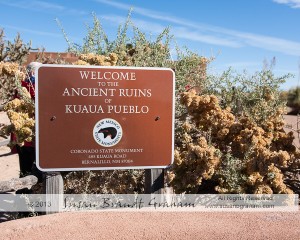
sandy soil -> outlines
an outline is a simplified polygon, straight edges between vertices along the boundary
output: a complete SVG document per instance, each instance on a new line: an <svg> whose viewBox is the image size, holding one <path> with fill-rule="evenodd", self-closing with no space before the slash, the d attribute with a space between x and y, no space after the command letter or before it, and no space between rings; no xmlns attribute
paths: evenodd
<svg viewBox="0 0 300 240"><path fill-rule="evenodd" d="M11 154L10 148L6 146L7 140L3 138L0 137L0 166L1 172L0 177L0 181L4 181L9 180L12 178L18 178L19 176L19 165L18 158L17 154ZM5 124L9 124L9 119L8 119L6 114L5 113L0 111L0 125L1 123Z"/></svg>
<svg viewBox="0 0 300 240"><path fill-rule="evenodd" d="M19 165L18 158L17 154L11 154L10 148L6 146L7 142L7 140L3 138L0 137L0 168L1 170L0 181L4 181L9 180L12 178L18 178L19 176ZM0 125L1 123L5 124L9 124L9 120L6 114L5 113L0 111Z"/></svg>
<svg viewBox="0 0 300 240"><path fill-rule="evenodd" d="M285 123L286 121L285 130L287 132L292 131L294 134L295 138L294 142L295 146L300 147L300 143L298 133L296 132L299 128L300 131L300 118L298 120L297 116L293 115L285 115L284 117ZM299 123L296 122L298 122L299 120Z"/></svg>
<svg viewBox="0 0 300 240"><path fill-rule="evenodd" d="M156 239L262 239L299 239L300 233L300 211L287 213L275 212L247 213L195 212L196 213L186 212L113 212L108 212L61 213L50 215L4 222L0 224L0 240L13 239L41 239L45 240L66 239ZM0 168L1 170L0 181L7 180L18 176L18 159L16 154L12 155L9 154L9 148L2 146L0 149ZM297 120L295 116L286 116L285 118L288 124L288 128L297 126ZM0 112L0 123L7 121L6 116ZM294 143L299 144L298 138Z"/></svg>
<svg viewBox="0 0 300 240"><path fill-rule="evenodd" d="M16 154L12 154L10 153L11 151L9 147L5 146L0 146L0 166L1 172L0 181L4 181L9 180L13 178L18 178L19 176L19 166L18 155Z"/></svg>
<svg viewBox="0 0 300 240"><path fill-rule="evenodd" d="M299 213L209 213L188 213L184 212L180 213L167 213L157 212L153 213L111 212L96 212L92 213L63 213L50 215L7 222L0 224L0 239L42 239L46 240L63 239L257 239L261 239L265 240L270 239L299 239L300 229L299 227L300 217Z"/></svg>
<svg viewBox="0 0 300 240"><path fill-rule="evenodd" d="M9 120L5 112L1 111L0 112L0 123L7 124L9 123Z"/></svg>

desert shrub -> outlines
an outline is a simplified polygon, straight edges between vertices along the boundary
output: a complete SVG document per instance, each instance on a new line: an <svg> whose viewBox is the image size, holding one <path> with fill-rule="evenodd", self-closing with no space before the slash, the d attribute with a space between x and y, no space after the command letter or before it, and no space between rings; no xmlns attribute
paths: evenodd
<svg viewBox="0 0 300 240"><path fill-rule="evenodd" d="M18 33L13 42L6 40L4 30L0 28L0 101L5 103L13 99L16 92L16 89L20 89L21 87L20 81L23 80L26 75L25 69L21 67L21 64L25 62L31 48L31 43L25 44L20 37Z"/></svg>
<svg viewBox="0 0 300 240"><path fill-rule="evenodd" d="M25 75L24 71L23 71L18 63L1 61L0 64L0 98L1 102L7 102L13 99L15 95L17 87L18 88L20 88L20 81L24 79Z"/></svg>
<svg viewBox="0 0 300 240"><path fill-rule="evenodd" d="M0 84L1 88L0 93L1 101L5 103L3 109L3 110L7 112L7 115L10 120L10 124L1 126L0 131L0 136L6 137L12 133L17 137L10 143L11 147L17 144L21 146L23 145L25 141L30 142L34 141L35 133L35 127L34 112L35 105L32 99L30 94L26 88L21 86L21 81L25 78L26 74L26 70L22 72L20 67L17 63L5 62L0 62ZM14 98L17 94L18 98Z"/></svg>
<svg viewBox="0 0 300 240"><path fill-rule="evenodd" d="M91 193L96 194L104 193L107 194L131 194L136 192L141 193L144 191L144 171L135 170L121 171L115 170L113 171L83 171L71 172L64 175L65 192L68 194L86 193L91 194Z"/></svg>
<svg viewBox="0 0 300 240"><path fill-rule="evenodd" d="M31 50L32 50L31 45L31 43L25 44L20 37L20 33L19 35L18 33L13 42L5 40L5 37L4 30L0 28L0 62L12 62L20 64L24 63L26 60L26 58Z"/></svg>
<svg viewBox="0 0 300 240"><path fill-rule="evenodd" d="M176 140L176 147L175 162L169 174L170 183L177 192L197 193L203 179L218 182L214 189L221 193L291 193L292 191L284 182L284 176L282 171L290 167L299 168L299 151L293 144L294 137L292 132L286 133L283 128L284 124L283 117L285 102L280 101L280 95L279 88L280 84L287 76L276 78L270 69L264 69L250 77L246 74L233 76L231 70L224 73L220 78L210 77L211 84L201 92L192 91L184 92L181 96L181 103L186 107L185 124L181 125L182 138ZM185 184L179 185L180 180Z"/></svg>
<svg viewBox="0 0 300 240"><path fill-rule="evenodd" d="M113 40L109 40L99 20L94 13L93 18L93 26L87 26L87 35L83 40L82 45L73 43L69 39L62 28L62 31L68 44L68 51L80 55L86 54L101 55L107 56L112 53L115 53L118 57L116 64L118 66L126 66L171 67L169 44L172 38L169 33L169 29L167 28L160 34L155 41L150 41L145 34L138 29L132 22L130 17L131 15L131 10L124 24L121 24L118 29L117 38ZM132 36L129 35L129 27L131 27L133 32ZM58 22L61 27L61 24Z"/></svg>
<svg viewBox="0 0 300 240"><path fill-rule="evenodd" d="M35 58L34 61L35 62L39 62L43 64L69 64L60 54L60 53L55 54L51 54L50 56L46 54L44 47L43 49L40 50L40 49L35 53L37 53Z"/></svg>
<svg viewBox="0 0 300 240"><path fill-rule="evenodd" d="M113 53L111 53L107 56L103 55L99 55L91 53L87 54L83 54L79 55L79 60L75 62L74 61L74 65L89 65L108 66L115 66L117 62L118 58L117 54Z"/></svg>
<svg viewBox="0 0 300 240"><path fill-rule="evenodd" d="M19 99L17 98L5 104L4 109L7 113L7 115L10 120L11 124L3 127L1 130L4 136L12 133L16 136L15 140L11 142L11 146L18 144L19 146L23 146L25 142L30 142L34 141L35 137L35 131L34 108L34 104L32 104L32 101L27 101L23 99ZM27 92L30 98L30 95L25 87L23 92Z"/></svg>
<svg viewBox="0 0 300 240"><path fill-rule="evenodd" d="M222 158L222 162L220 166L216 172L216 177L218 180L219 185L214 189L218 192L225 193L245 193L246 187L245 188L247 177L244 171L245 167L245 161L241 160L240 158L236 158L234 157L229 153L224 153L223 157Z"/></svg>
<svg viewBox="0 0 300 240"><path fill-rule="evenodd" d="M282 97L280 87L284 81L292 76L289 74L281 76L275 76L272 70L273 65L263 67L263 69L253 74L250 74L245 71L242 73L238 73L229 68L227 71L223 72L221 76L213 75L208 76L209 80L208 88L206 89L204 93L213 94L220 98L220 104L223 108L230 107L233 114L238 116L241 115L247 116L252 121L258 124L264 124L274 112L274 109L284 113L286 102Z"/></svg>
<svg viewBox="0 0 300 240"><path fill-rule="evenodd" d="M18 64L24 62L31 48L29 44L24 44L20 37L19 33L14 42L6 41L4 38L4 31L0 29L0 102L4 105L2 110L6 111L11 123L8 125L0 125L0 136L5 137L12 133L16 134L16 139L10 144L13 145L18 144L22 146L25 141L31 142L34 138L34 100L33 102L27 89L21 86L21 81L25 78L27 73L25 69ZM18 98L14 99L17 94Z"/></svg>

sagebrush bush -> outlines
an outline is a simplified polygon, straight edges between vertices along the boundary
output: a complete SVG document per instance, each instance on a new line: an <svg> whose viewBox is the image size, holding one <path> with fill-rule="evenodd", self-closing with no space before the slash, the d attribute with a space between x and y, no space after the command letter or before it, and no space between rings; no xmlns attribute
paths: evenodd
<svg viewBox="0 0 300 240"><path fill-rule="evenodd" d="M5 40L5 35L3 29L0 28L0 103L5 105L4 106L3 110L6 111L11 122L8 126L0 125L0 135L5 137L12 133L14 133L17 137L14 142L11 143L12 146L16 144L23 145L25 141L32 141L34 138L34 101L32 101L30 94L27 89L21 86L21 82L26 77L27 73L26 69L21 64L25 62L30 50L32 50L31 43L25 44L18 34L13 42ZM18 99L14 99L17 93L18 91Z"/></svg>
<svg viewBox="0 0 300 240"><path fill-rule="evenodd" d="M5 37L4 30L0 28L0 62L4 61L5 62L12 62L20 64L24 63L29 53L32 49L31 47L31 43L24 44L19 34L18 33L13 42L5 40Z"/></svg>
<svg viewBox="0 0 300 240"><path fill-rule="evenodd" d="M254 74L250 74L245 71L242 73L238 73L229 68L227 71L223 72L221 76L215 75L208 75L208 86L203 93L214 94L220 98L220 105L225 108L230 107L233 114L237 116L243 115L248 117L254 122L258 124L264 124L275 111L280 111L281 115L285 112L286 102L281 96L280 86L284 81L292 76L289 74L281 76L275 76L272 70L272 66L266 66L260 71L255 72Z"/></svg>
<svg viewBox="0 0 300 240"><path fill-rule="evenodd" d="M175 156L175 162L170 173L170 183L177 192L197 193L203 179L214 179L220 184L214 189L221 193L292 193L292 190L288 188L284 182L284 177L281 170L290 166L299 167L299 151L293 144L293 132L285 133L283 128L284 126L280 104L276 110L263 119L250 117L242 112L241 116L235 116L229 107L224 109L220 105L219 99L214 95L200 95L193 91L182 93L181 101L187 109L187 116L185 125L182 126L184 134L177 145L177 150ZM231 172L228 166L235 167ZM179 184L180 180L185 186Z"/></svg>
<svg viewBox="0 0 300 240"><path fill-rule="evenodd" d="M1 61L0 64L0 98L1 102L7 102L13 99L15 95L17 87L18 88L20 88L20 81L24 79L25 75L24 71L22 71L22 69L18 63L12 62L7 62Z"/></svg>

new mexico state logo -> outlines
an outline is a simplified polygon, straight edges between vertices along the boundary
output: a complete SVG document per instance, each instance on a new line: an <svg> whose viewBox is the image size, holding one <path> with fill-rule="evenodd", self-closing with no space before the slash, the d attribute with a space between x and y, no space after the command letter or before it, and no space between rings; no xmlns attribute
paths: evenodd
<svg viewBox="0 0 300 240"><path fill-rule="evenodd" d="M119 143L122 137L123 132L121 126L116 120L108 118L106 118L101 120L96 123L93 129L93 136L95 141L100 145L104 147L110 147L114 146Z"/></svg>

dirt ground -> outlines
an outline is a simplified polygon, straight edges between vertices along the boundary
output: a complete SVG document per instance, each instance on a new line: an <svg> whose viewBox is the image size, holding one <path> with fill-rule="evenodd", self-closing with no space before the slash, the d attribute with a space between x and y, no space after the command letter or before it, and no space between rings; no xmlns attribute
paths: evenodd
<svg viewBox="0 0 300 240"><path fill-rule="evenodd" d="M0 137L0 166L1 172L0 177L0 181L4 181L9 180L12 178L18 178L19 176L19 165L18 158L17 154L11 154L11 152L10 148L6 146L7 142L7 140L3 138ZM0 123L7 124L9 123L9 119L7 117L5 113L0 111Z"/></svg>
<svg viewBox="0 0 300 240"><path fill-rule="evenodd" d="M202 239L251 239L255 240L282 239L299 239L300 233L299 222L300 224L300 216L299 212L293 213L227 213L197 212L193 213L181 212L112 212L88 212L86 213L63 213L50 215L7 222L0 224L0 239L32 240L79 239L132 239Z"/></svg>
<svg viewBox="0 0 300 240"><path fill-rule="evenodd" d="M298 117L294 115L285 115L284 118L286 124L285 127L285 131L287 132L291 131L293 132L295 137L294 142L295 146L300 147L300 143L299 136L297 132L297 130L300 130L300 117L298 120ZM300 132L299 133L300 135Z"/></svg>
<svg viewBox="0 0 300 240"><path fill-rule="evenodd" d="M265 212L255 213L239 212L237 213L229 212L128 212L104 211L102 212L61 213L31 218L27 218L0 223L0 240L41 239L45 240L66 239L167 239L265 239L299 239L300 233L300 212ZM10 149L5 146L1 146L0 149L0 168L1 170L0 181L7 180L18 176L18 172L19 168L17 154L10 155ZM297 116L285 116L288 130L297 128ZM9 121L3 112L0 112L0 124ZM295 139L295 144L299 145L299 139ZM2 142L5 139L0 139L0 146Z"/></svg>

